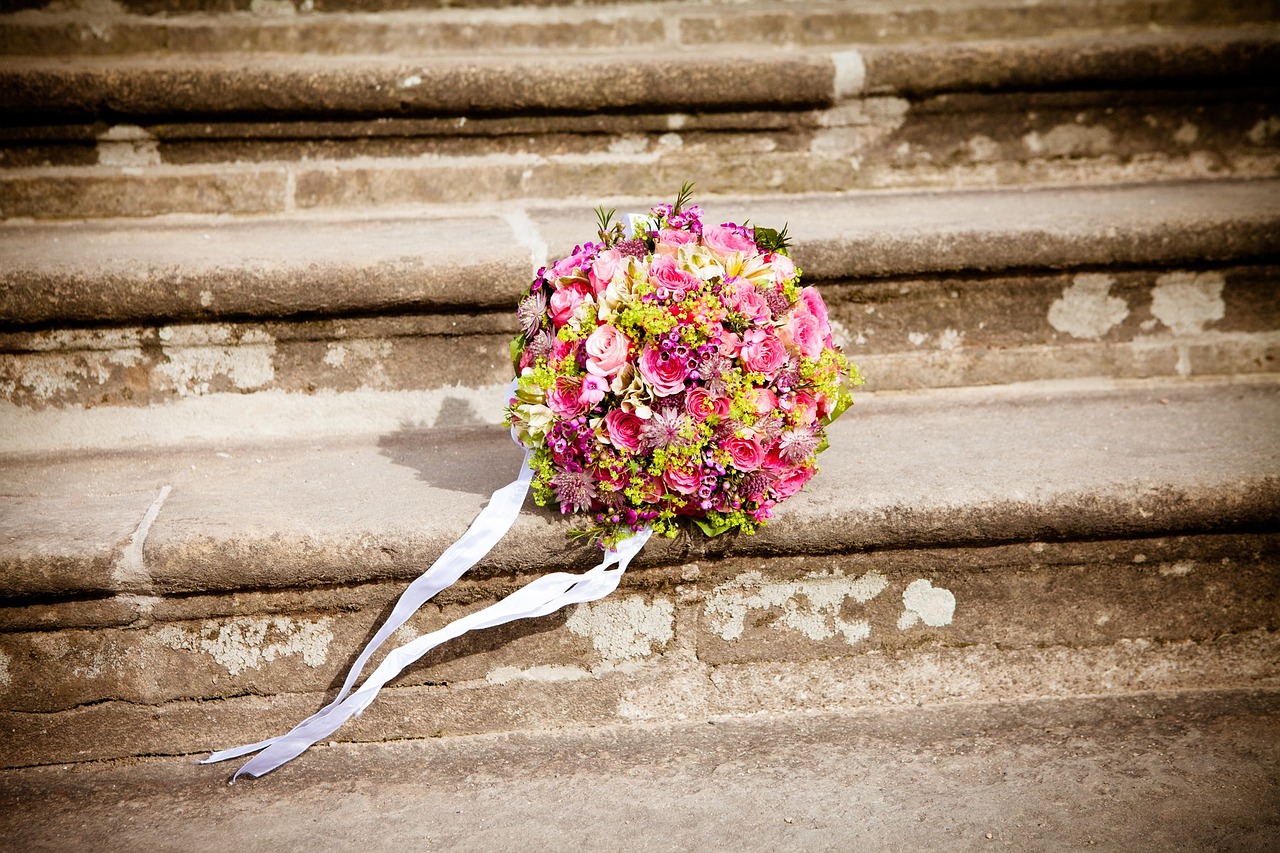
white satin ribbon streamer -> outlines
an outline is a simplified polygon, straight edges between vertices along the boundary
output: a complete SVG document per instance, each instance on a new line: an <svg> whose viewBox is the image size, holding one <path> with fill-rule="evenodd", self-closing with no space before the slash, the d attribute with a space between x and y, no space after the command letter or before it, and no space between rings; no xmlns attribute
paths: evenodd
<svg viewBox="0 0 1280 853"><path fill-rule="evenodd" d="M647 528L619 542L598 566L583 574L553 573L537 579L495 604L457 620L390 652L357 691L351 691L364 665L381 644L430 598L451 584L486 555L515 522L533 476L528 464L532 452L527 450L518 479L497 491L464 535L403 593L389 617L358 657L334 700L283 736L214 753L200 763L213 763L261 751L238 770L231 781L246 773L257 778L287 762L367 708L384 685L433 648L468 631L495 626L519 619L546 615L568 605L598 600L616 589L623 573L653 532Z"/></svg>

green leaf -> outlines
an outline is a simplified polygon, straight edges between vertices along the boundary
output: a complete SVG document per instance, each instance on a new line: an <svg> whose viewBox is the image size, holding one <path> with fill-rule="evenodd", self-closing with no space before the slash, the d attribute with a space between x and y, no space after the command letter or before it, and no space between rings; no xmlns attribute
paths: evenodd
<svg viewBox="0 0 1280 853"><path fill-rule="evenodd" d="M714 537L726 532L735 526L731 523L723 521L717 523L713 523L707 519L701 518L693 518L694 523L709 537Z"/></svg>
<svg viewBox="0 0 1280 853"><path fill-rule="evenodd" d="M510 341L509 348L513 371L517 375L519 375L519 363L525 347L525 343L524 334L519 334Z"/></svg>
<svg viewBox="0 0 1280 853"><path fill-rule="evenodd" d="M839 386L839 391L836 405L828 416L823 422L824 426L832 423L851 406L853 405L853 396L851 391L846 383L841 382Z"/></svg>
<svg viewBox="0 0 1280 853"><path fill-rule="evenodd" d="M787 254L790 247L790 240L788 232L789 224L785 224L780 232L776 230L757 226L754 230L755 242L762 251Z"/></svg>
<svg viewBox="0 0 1280 853"><path fill-rule="evenodd" d="M694 184L693 182L683 182L672 211L673 214L682 212L683 207L692 199L692 191Z"/></svg>

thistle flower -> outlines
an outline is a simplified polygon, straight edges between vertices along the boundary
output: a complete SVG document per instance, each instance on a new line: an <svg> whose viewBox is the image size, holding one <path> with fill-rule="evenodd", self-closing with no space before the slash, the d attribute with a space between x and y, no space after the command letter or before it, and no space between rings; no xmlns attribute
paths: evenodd
<svg viewBox="0 0 1280 853"><path fill-rule="evenodd" d="M593 501L597 496L594 478L588 472L562 470L552 478L551 485L555 488L557 499L562 508L562 512L589 510Z"/></svg>
<svg viewBox="0 0 1280 853"><path fill-rule="evenodd" d="M540 329L546 314L548 303L545 291L540 289L522 300L517 310L517 319L527 339L532 340Z"/></svg>
<svg viewBox="0 0 1280 853"><path fill-rule="evenodd" d="M535 361L541 358L548 358L553 350L555 338L549 330L542 330L531 337L527 346L526 350Z"/></svg>
<svg viewBox="0 0 1280 853"><path fill-rule="evenodd" d="M813 454L820 443L819 437L809 428L798 428L782 432L779 441L779 455L788 461L794 463L802 462Z"/></svg>
<svg viewBox="0 0 1280 853"><path fill-rule="evenodd" d="M680 431L692 425L691 419L677 408L665 407L654 411L652 417L647 420L641 428L640 437L644 447L655 449L683 445L686 441Z"/></svg>

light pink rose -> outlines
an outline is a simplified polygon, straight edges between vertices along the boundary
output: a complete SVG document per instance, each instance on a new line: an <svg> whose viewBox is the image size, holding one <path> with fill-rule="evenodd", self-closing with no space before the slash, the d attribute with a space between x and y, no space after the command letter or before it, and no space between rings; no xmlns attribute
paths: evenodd
<svg viewBox="0 0 1280 853"><path fill-rule="evenodd" d="M762 324L768 322L771 318L771 314L768 304L761 294L749 283L739 279L721 290L720 297L726 307L743 315L749 320L756 324Z"/></svg>
<svg viewBox="0 0 1280 853"><path fill-rule="evenodd" d="M641 419L632 413L625 412L620 409L612 409L604 417L606 433L611 444L618 449L634 453L640 448L640 431L643 423Z"/></svg>
<svg viewBox="0 0 1280 853"><path fill-rule="evenodd" d="M786 361L788 356L785 345L771 329L751 329L744 333L744 342L740 355L743 362L749 371L760 373L767 377L771 378Z"/></svg>
<svg viewBox="0 0 1280 853"><path fill-rule="evenodd" d="M670 489L681 494L688 495L695 493L701 485L701 473L695 468L668 468L663 475L663 480Z"/></svg>
<svg viewBox="0 0 1280 853"><path fill-rule="evenodd" d="M742 339L735 333L727 330L721 333L718 342L718 350L720 354L726 357L731 358L738 356L742 347Z"/></svg>
<svg viewBox="0 0 1280 853"><path fill-rule="evenodd" d="M681 300L689 293L699 288L702 282L695 276L678 268L674 259L667 256L657 258L650 264L648 274L650 282L657 288L657 295L659 299Z"/></svg>
<svg viewBox="0 0 1280 853"><path fill-rule="evenodd" d="M657 233L655 253L670 256L677 254L679 246L697 242L697 234L681 229L662 229Z"/></svg>
<svg viewBox="0 0 1280 853"><path fill-rule="evenodd" d="M824 345L819 322L814 316L806 311L796 311L791 317L778 331L779 337L787 347L810 359L814 359L821 355Z"/></svg>
<svg viewBox="0 0 1280 853"><path fill-rule="evenodd" d="M723 257L736 252L741 252L748 255L757 252L755 243L750 239L722 226L705 226L702 235L703 244L717 254Z"/></svg>
<svg viewBox="0 0 1280 853"><path fill-rule="evenodd" d="M589 277L594 295L598 296L605 291L611 281L625 266L626 259L617 248L604 251L597 255L593 262Z"/></svg>
<svg viewBox="0 0 1280 853"><path fill-rule="evenodd" d="M669 396L683 392L688 369L684 361L669 353L655 348L646 348L641 355L639 366L640 373L652 388L656 396Z"/></svg>
<svg viewBox="0 0 1280 853"><path fill-rule="evenodd" d="M817 289L811 286L802 288L798 296L797 309L801 306L817 320L821 336L827 346L834 346L827 307Z"/></svg>
<svg viewBox="0 0 1280 853"><path fill-rule="evenodd" d="M579 401L588 411L603 399L609 388L608 383L601 377L590 374L583 377Z"/></svg>
<svg viewBox="0 0 1280 853"><path fill-rule="evenodd" d="M584 295L577 285L556 290L552 295L549 304L549 313L556 329L563 327L572 317L574 313L584 300Z"/></svg>
<svg viewBox="0 0 1280 853"><path fill-rule="evenodd" d="M811 466L796 468L784 474L774 483L772 490L777 500L782 500L790 497L799 491L812 477L816 469Z"/></svg>
<svg viewBox="0 0 1280 853"><path fill-rule="evenodd" d="M776 410L779 406L779 402L778 398L774 392L767 388L756 388L753 400L756 412L761 415L766 415Z"/></svg>
<svg viewBox="0 0 1280 853"><path fill-rule="evenodd" d="M587 356L586 369L589 373L602 377L613 378L626 363L630 352L631 343L625 334L610 324L605 324L598 327L586 340L586 350Z"/></svg>
<svg viewBox="0 0 1280 853"><path fill-rule="evenodd" d="M686 393L685 404L686 411L698 422L704 421L711 417L723 417L728 414L730 407L729 398L721 397L714 397L704 388L700 386L695 386L688 389Z"/></svg>
<svg viewBox="0 0 1280 853"><path fill-rule="evenodd" d="M757 440L753 438L733 437L724 442L723 448L729 453L734 468L746 472L754 471L760 468L765 458L765 451Z"/></svg>
<svg viewBox="0 0 1280 853"><path fill-rule="evenodd" d="M775 282L779 285L793 278L795 274L795 267L790 258L785 255L774 253L770 256L770 261L775 277Z"/></svg>

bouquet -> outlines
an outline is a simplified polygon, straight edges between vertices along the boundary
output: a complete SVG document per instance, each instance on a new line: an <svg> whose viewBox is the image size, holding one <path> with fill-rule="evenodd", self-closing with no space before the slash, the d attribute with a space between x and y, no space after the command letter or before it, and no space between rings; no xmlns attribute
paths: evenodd
<svg viewBox="0 0 1280 853"><path fill-rule="evenodd" d="M749 535L768 520L775 506L801 489L817 470L816 457L826 446L825 428L852 403L850 390L862 380L833 341L826 307L816 288L800 286L801 273L789 258L787 232L731 223L704 225L700 207L689 204L691 184L684 184L676 201L614 224L614 211L597 210L599 240L575 247L572 254L539 271L517 310L521 331L510 346L517 379L505 415L517 439L532 452L533 492L538 505L558 504L562 513L590 513L587 527L573 532L608 546L644 527L673 537L685 518L713 536L736 528Z"/></svg>
<svg viewBox="0 0 1280 853"><path fill-rule="evenodd" d="M386 684L434 647L469 631L548 614L567 606L598 600L616 589L626 568L655 531L674 536L686 518L711 536L735 529L751 534L769 518L776 504L799 491L816 471L816 455L826 447L825 428L852 403L850 390L862 380L833 342L825 304L814 287L800 287L800 272L789 259L786 232L729 223L705 226L685 184L676 201L614 224L612 211L599 210L599 242L576 247L571 255L538 272L518 311L521 332L511 346L517 377L506 411L507 421L526 452L516 480L496 491L469 529L405 590L391 612L357 658L333 701L280 736L211 754L205 764L258 753L233 775L261 776L299 755L368 707ZM539 504L557 503L563 513L590 513L590 523L580 533L607 549L601 564L582 574L553 572L537 578L503 599L391 650L357 689L356 682L373 654L427 601L471 569L511 529L530 488Z"/></svg>

